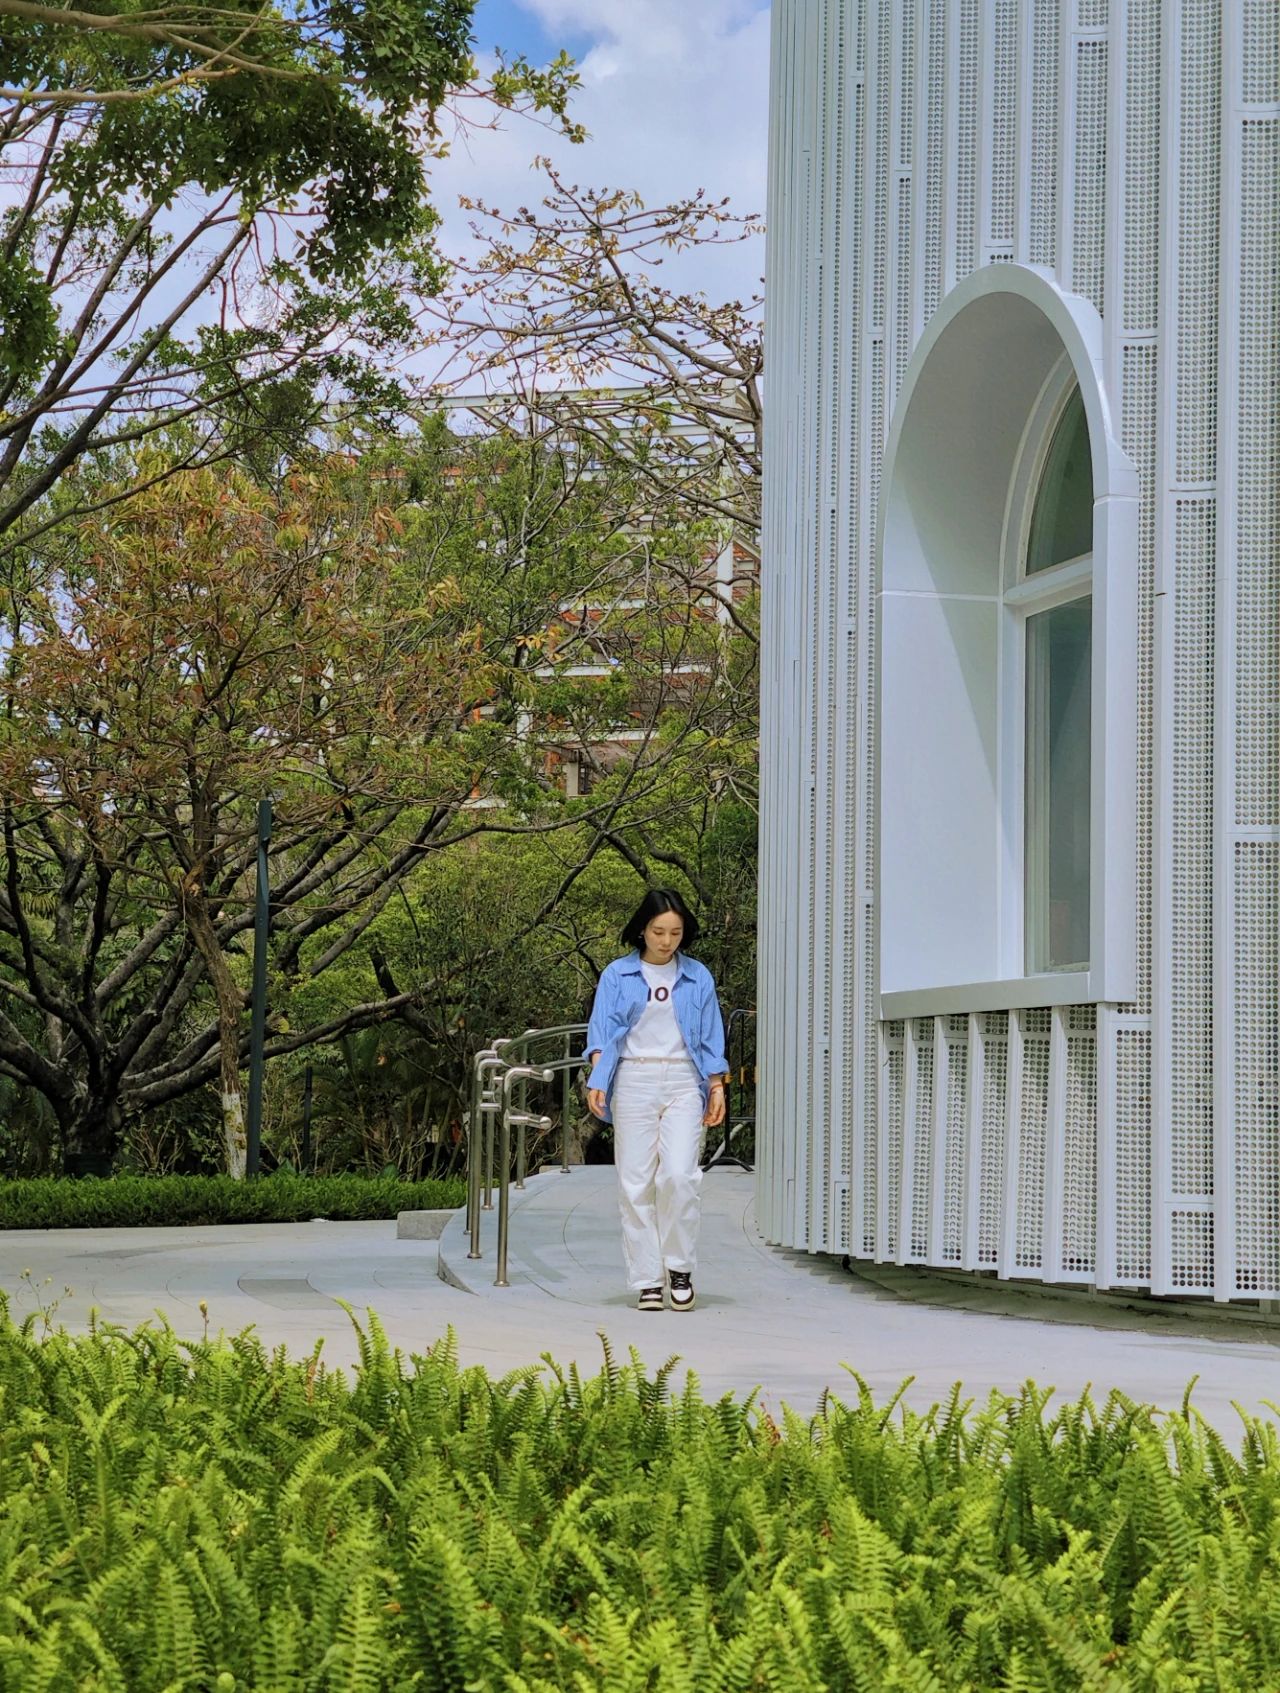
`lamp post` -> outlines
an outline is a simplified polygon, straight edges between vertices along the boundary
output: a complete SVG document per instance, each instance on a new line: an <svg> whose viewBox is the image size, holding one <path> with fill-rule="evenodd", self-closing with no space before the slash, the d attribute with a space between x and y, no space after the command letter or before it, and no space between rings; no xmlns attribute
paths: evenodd
<svg viewBox="0 0 1280 1693"><path fill-rule="evenodd" d="M301 1162L302 1170L312 1172L311 1127L313 1099L313 1065L309 1062L305 1065L304 1078Z"/></svg>
<svg viewBox="0 0 1280 1693"><path fill-rule="evenodd" d="M272 824L272 800L264 797L258 807L255 937L253 967L246 1165L247 1174L251 1176L259 1173L266 1011L267 952L269 919L269 882L268 853Z"/></svg>

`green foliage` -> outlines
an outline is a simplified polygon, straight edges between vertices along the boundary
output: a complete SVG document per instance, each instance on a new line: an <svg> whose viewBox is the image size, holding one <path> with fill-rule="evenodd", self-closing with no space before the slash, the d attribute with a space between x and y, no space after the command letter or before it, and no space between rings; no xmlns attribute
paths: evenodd
<svg viewBox="0 0 1280 1693"><path fill-rule="evenodd" d="M79 93L94 118L57 161L57 180L64 189L89 186L101 195L156 191L170 203L184 187L212 194L233 188L248 216L265 204L287 203L306 189L319 219L306 246L312 273L354 275L370 248L386 248L417 230L426 200L421 139L450 95L473 76L469 37L472 0L381 0L357 8L340 2L295 11L244 7L190 13L184 26L173 12L134 16L132 6L105 6L94 28L77 27L86 14L69 15L67 28L48 27L55 18L5 18L0 30L10 74L35 106L48 89ZM223 51L243 68L233 76L212 61Z"/></svg>
<svg viewBox="0 0 1280 1693"><path fill-rule="evenodd" d="M371 467L342 452L295 467L275 489L228 469L169 475L165 451L121 455L94 495L113 502L136 473L155 484L66 532L26 591L25 623L11 642L7 728L0 740L0 794L19 814L6 844L22 894L7 927L30 926L32 950L0 945L0 976L25 975L15 1014L0 1029L0 1053L53 1113L0 1134L20 1158L13 1170L42 1174L54 1136L76 1172L103 1170L140 1119L212 1084L234 1097L247 1051L247 994L258 799L275 795L271 869L273 918L268 1059L331 1042L333 1065L360 1072L340 1043L399 1012L437 1051L409 1055L391 1089L392 1030L369 1039L378 1074L332 1163L398 1163L407 1175L435 1174L457 1144L470 1045L453 1041L459 1017L473 1006L467 971L480 951L489 977L515 987L517 973L502 952L520 933L489 934L481 911L476 945L433 947L461 916L436 904L427 862L453 856L462 883L478 829L560 830L564 803L518 724L531 647L554 614L574 547L583 572L617 544L618 517L595 482L579 497L556 462L538 451L446 442L435 432L410 464L424 478L423 498L402 505L399 462L385 449ZM246 427L268 456L305 415L305 397L282 381L253 392L280 408ZM527 927L577 872L560 854L567 830L543 852L535 896L518 902ZM467 797L531 790L529 815L463 811ZM395 941L398 929L418 957L424 921L440 968L423 972ZM510 998L496 1027L524 1025L533 1006ZM645 804L666 778L657 768L633 785ZM35 1000L76 1035L72 1044L28 1005ZM594 848L590 828L572 841L580 865ZM491 877L491 904L507 905L508 880ZM82 982L101 990L81 1004Z"/></svg>
<svg viewBox="0 0 1280 1693"><path fill-rule="evenodd" d="M48 288L27 254L15 254L0 265L0 376L21 379L37 369L53 350L57 337L57 316Z"/></svg>
<svg viewBox="0 0 1280 1693"><path fill-rule="evenodd" d="M282 375L226 409L247 458L262 453L260 480L229 468L169 474L177 437L81 467L80 494L107 507L62 529L29 582L5 688L13 708L0 743L0 796L17 808L9 851L34 949L0 944L0 977L19 989L0 1034L0 1055L25 1085L0 1081L0 1165L14 1174L104 1173L110 1168L194 1174L225 1162L219 1111L246 1063L258 798L274 794L266 1143L277 1155L327 1171L397 1164L405 1176L443 1175L459 1160L472 1054L499 1032L582 1019L598 972L618 953L618 932L651 880L679 886L698 907L725 1008L754 999L754 717L731 711L714 689L676 703L636 702L662 663L701 660L719 677L733 654L711 619L676 618L668 595L599 634L616 658L606 675L582 675L597 647L562 614L565 600L591 600L604 570L637 601L652 548L697 555L700 529L647 530L640 552L628 530L638 491L622 467L575 479L573 454L501 437L455 437L433 416L411 442L358 440L270 475L309 418L307 389ZM565 795L551 769L562 745L590 744L656 713L653 747L595 771L587 794ZM302 1152L303 1073L314 1067L313 1138ZM154 484L121 499L136 478Z"/></svg>
<svg viewBox="0 0 1280 1693"><path fill-rule="evenodd" d="M448 147L441 133L443 113L478 99L491 115L513 108L546 113L572 138L583 133L566 115L577 76L563 55L543 70L502 60L494 79L479 78L471 50L472 0L297 0L289 4L143 5L137 0L94 0L75 8L26 0L0 8L0 159L8 188L0 223L0 562L11 570L68 510L84 510L75 472L98 453L186 425L183 464L222 463L230 453L260 476L278 473L281 454L297 449L312 418L357 416L376 429L407 400L396 370L422 340L414 318L445 280L428 171ZM225 330L207 324L210 293L222 295Z"/></svg>
<svg viewBox="0 0 1280 1693"><path fill-rule="evenodd" d="M0 1229L132 1227L304 1221L317 1217L344 1221L394 1218L402 1209L458 1209L465 1201L465 1183L461 1178L412 1182L385 1174L375 1182L355 1176L300 1177L280 1171L267 1178L243 1182L224 1176L120 1176L75 1182L51 1178L0 1181Z"/></svg>
<svg viewBox="0 0 1280 1693"><path fill-rule="evenodd" d="M1100 1409L1087 1396L1052 1413L1034 1387L974 1410L956 1395L925 1415L879 1407L860 1380L849 1405L829 1396L811 1422L787 1414L782 1428L751 1402L703 1400L693 1382L672 1398L673 1360L651 1376L635 1355L584 1381L576 1368L519 1369L498 1380L458 1365L452 1335L421 1357L392 1353L372 1312L353 1381L311 1356L293 1363L251 1335L185 1343L169 1327L38 1338L36 1316L15 1325L0 1295L0 1686L17 1693L41 1687L152 1690L502 1689L504 1693L976 1693L1094 1689L1243 1693L1280 1685L1280 1589L1275 1578L1280 1464L1274 1425L1247 1419L1241 1459L1189 1410L1162 1418L1114 1393Z"/></svg>

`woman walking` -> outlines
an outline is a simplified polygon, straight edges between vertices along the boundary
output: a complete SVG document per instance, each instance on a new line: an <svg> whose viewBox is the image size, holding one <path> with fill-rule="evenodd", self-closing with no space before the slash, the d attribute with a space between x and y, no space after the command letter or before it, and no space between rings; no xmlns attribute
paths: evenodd
<svg viewBox="0 0 1280 1693"><path fill-rule="evenodd" d="M718 1126L725 1117L726 1062L724 1029L713 978L706 966L686 953L700 934L698 921L675 891L652 889L621 933L629 953L607 965L598 982L588 1030L586 1055L593 1065L587 1082L589 1107L598 1118L613 1123L624 1254L629 1286L644 1312L664 1309L664 1279L674 1311L692 1311L702 1171L699 1164L704 1128Z"/></svg>

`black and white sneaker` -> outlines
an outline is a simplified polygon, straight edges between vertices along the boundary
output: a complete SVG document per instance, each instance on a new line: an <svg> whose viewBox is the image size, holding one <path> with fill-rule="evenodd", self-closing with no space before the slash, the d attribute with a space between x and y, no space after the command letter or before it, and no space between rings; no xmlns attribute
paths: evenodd
<svg viewBox="0 0 1280 1693"><path fill-rule="evenodd" d="M691 1279L691 1273L686 1271L673 1270L668 1272L668 1277L672 1309L678 1311L691 1311L695 1304L695 1295Z"/></svg>
<svg viewBox="0 0 1280 1693"><path fill-rule="evenodd" d="M637 1309L641 1311L662 1311L664 1307L664 1295L662 1286L648 1287L640 1291L637 1301Z"/></svg>

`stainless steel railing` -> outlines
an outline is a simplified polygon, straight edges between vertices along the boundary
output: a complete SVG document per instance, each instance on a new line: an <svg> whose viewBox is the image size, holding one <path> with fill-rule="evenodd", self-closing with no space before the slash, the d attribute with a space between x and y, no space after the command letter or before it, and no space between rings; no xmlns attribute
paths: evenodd
<svg viewBox="0 0 1280 1693"><path fill-rule="evenodd" d="M500 1038L474 1056L467 1148L467 1224L470 1237L469 1259L481 1259L482 1212L493 1209L492 1194L496 1179L498 1202L496 1286L509 1286L507 1274L512 1153L511 1130L515 1128L515 1187L523 1188L527 1171L527 1130L532 1124L547 1133L553 1126L552 1118L528 1111L528 1084L531 1079L550 1084L558 1071L562 1077L562 1173L569 1173L571 1073L587 1061L573 1050L574 1036L586 1037L586 1023L525 1030L520 1036ZM543 1064L528 1061L529 1046L553 1037L564 1042L563 1054ZM498 1125L495 1169L494 1119Z"/></svg>
<svg viewBox="0 0 1280 1693"><path fill-rule="evenodd" d="M493 1189L497 1188L497 1242L495 1286L509 1286L507 1273L514 1128L514 1187L523 1189L527 1173L527 1129L534 1125L546 1134L553 1126L552 1118L528 1110L528 1084L533 1079L549 1085L557 1073L561 1076L562 1173L569 1174L571 1084L573 1071L587 1063L587 1059L573 1050L576 1036L584 1043L588 1024L579 1023L524 1030L520 1035L498 1039L474 1056L467 1148L467 1224L470 1237L469 1259L481 1259L482 1212L493 1210ZM747 1072L745 1040L746 1021L755 1011L740 1007L729 1014L725 1043L731 1050L735 1031L741 1043L737 1073L741 1094L735 1114L730 1097L720 1148L703 1165L707 1168L728 1162L750 1169L752 1165L730 1147L734 1131L754 1125L754 1113L746 1112ZM544 1061L530 1059L530 1047L551 1040L563 1043L563 1053ZM730 1063L730 1088L735 1067ZM497 1124L495 1167L495 1119Z"/></svg>

